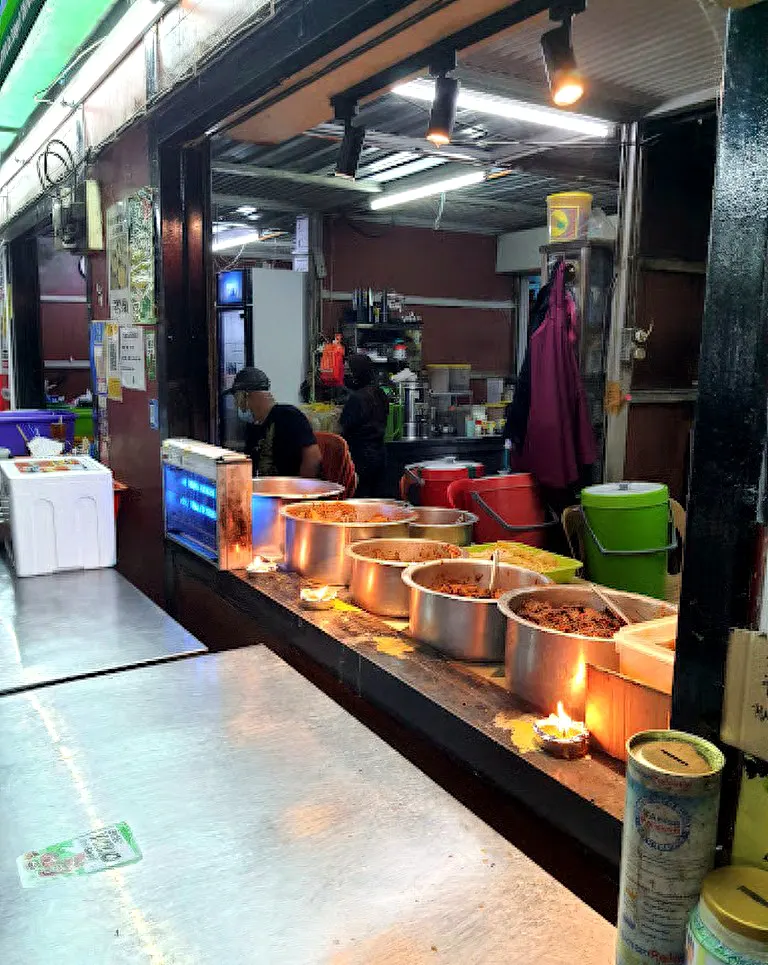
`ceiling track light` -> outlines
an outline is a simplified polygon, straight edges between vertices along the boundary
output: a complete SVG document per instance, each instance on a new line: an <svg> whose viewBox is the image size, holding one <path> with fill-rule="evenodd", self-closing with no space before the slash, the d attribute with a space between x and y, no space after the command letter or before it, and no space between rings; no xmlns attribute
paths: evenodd
<svg viewBox="0 0 768 965"><path fill-rule="evenodd" d="M353 122L358 110L357 103L346 98L342 97L333 99L335 119L344 123L344 130L334 176L347 179L355 179L366 135L366 129L362 126L356 126Z"/></svg>
<svg viewBox="0 0 768 965"><path fill-rule="evenodd" d="M446 75L456 68L456 54L454 50L441 55L440 60L430 65L430 73L435 79L435 91L426 138L437 147L445 146L451 143L456 114L459 91L459 81Z"/></svg>
<svg viewBox="0 0 768 965"><path fill-rule="evenodd" d="M552 100L557 107L568 107L580 100L585 90L584 79L577 66L572 44L572 35L571 24L573 15L584 10L586 5L584 0L572 4L564 3L551 7L550 19L562 21L559 26L543 34L541 38L541 47Z"/></svg>

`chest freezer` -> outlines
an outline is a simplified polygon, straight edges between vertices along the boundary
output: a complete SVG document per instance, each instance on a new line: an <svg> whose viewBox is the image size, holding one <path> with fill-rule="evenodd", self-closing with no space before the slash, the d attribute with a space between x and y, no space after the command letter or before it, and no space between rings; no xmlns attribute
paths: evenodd
<svg viewBox="0 0 768 965"><path fill-rule="evenodd" d="M87 456L62 456L43 459L23 458L0 461L0 515L3 519L4 541L17 575L28 576L47 574L65 570L92 569L114 566L116 559L116 550L113 481L111 470Z"/></svg>

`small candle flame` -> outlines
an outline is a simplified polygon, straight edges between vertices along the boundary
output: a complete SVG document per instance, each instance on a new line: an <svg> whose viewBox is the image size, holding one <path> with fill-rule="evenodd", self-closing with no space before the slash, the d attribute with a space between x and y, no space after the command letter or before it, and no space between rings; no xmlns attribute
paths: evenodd
<svg viewBox="0 0 768 965"><path fill-rule="evenodd" d="M566 738L570 736L571 732L578 729L569 715L565 712L563 703L560 700L557 705L557 712L552 714L546 719L545 723L556 728L561 738Z"/></svg>

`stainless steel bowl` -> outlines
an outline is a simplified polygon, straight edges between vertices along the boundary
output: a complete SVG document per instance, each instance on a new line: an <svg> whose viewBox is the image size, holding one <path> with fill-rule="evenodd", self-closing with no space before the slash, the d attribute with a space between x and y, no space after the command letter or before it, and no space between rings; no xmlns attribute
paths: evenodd
<svg viewBox="0 0 768 965"><path fill-rule="evenodd" d="M452 543L458 546L466 546L472 544L474 527L478 520L477 516L469 512L452 508L423 506L413 508L417 518L409 525L409 532L412 537L417 538L437 540Z"/></svg>
<svg viewBox="0 0 768 965"><path fill-rule="evenodd" d="M504 658L505 622L495 599L481 600L458 597L435 591L432 587L442 580L467 581L478 581L481 586L490 587L492 561L461 559L412 565L403 573L403 580L410 590L410 635L458 659L470 661L501 662ZM505 591L550 583L549 579L541 574L506 564L499 564L497 587Z"/></svg>
<svg viewBox="0 0 768 965"><path fill-rule="evenodd" d="M410 591L401 578L403 573L413 563L463 557L466 551L450 543L430 540L402 539L376 539L353 543L347 551L351 561L350 595L355 603L372 613L383 616L400 618L408 616Z"/></svg>
<svg viewBox="0 0 768 965"><path fill-rule="evenodd" d="M268 552L282 554L285 540L285 526L280 511L284 506L295 503L339 498L345 487L335 483L319 480L296 477L259 477L253 479L252 514L253 549L256 554Z"/></svg>
<svg viewBox="0 0 768 965"><path fill-rule="evenodd" d="M335 585L343 585L349 582L352 561L345 551L350 544L366 539L408 537L408 523L413 517L413 513L404 507L393 503L369 500L345 500L342 504L354 506L361 521L353 523L333 522L303 518L302 511L315 504L309 502L300 506L292 505L284 507L281 511L285 521L285 559L289 568L305 576ZM371 517L386 516L387 522L371 522Z"/></svg>
<svg viewBox="0 0 768 965"><path fill-rule="evenodd" d="M614 640L565 633L537 625L518 616L517 611L527 600L540 599L555 605L577 604L593 607L602 612L606 606L588 585L558 585L525 590L506 594L498 601L499 610L507 619L505 673L508 688L527 702L547 713L554 712L559 701L563 702L566 712L579 721L584 721L586 690L586 664L591 663L610 670L619 670L619 657ZM674 614L677 610L674 606L652 598L610 589L602 591L620 606L630 620L643 621Z"/></svg>

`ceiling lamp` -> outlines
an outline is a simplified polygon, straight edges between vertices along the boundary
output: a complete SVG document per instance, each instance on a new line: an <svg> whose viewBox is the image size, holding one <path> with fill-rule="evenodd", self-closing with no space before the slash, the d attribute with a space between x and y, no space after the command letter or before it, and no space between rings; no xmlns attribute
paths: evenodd
<svg viewBox="0 0 768 965"><path fill-rule="evenodd" d="M335 173L336 176L351 179L355 178L366 134L365 128L353 126L351 120L346 120L345 126Z"/></svg>
<svg viewBox="0 0 768 965"><path fill-rule="evenodd" d="M543 34L541 40L541 47L552 100L557 107L568 107L580 100L585 91L584 80L577 66L572 44L571 23L571 14L567 13L559 26Z"/></svg>
<svg viewBox="0 0 768 965"><path fill-rule="evenodd" d="M336 121L342 121L345 126L334 176L347 179L355 179L366 135L365 127L352 124L358 110L357 103L345 97L340 97L332 100Z"/></svg>
<svg viewBox="0 0 768 965"><path fill-rule="evenodd" d="M459 81L447 76L448 72L456 68L456 55L454 50L441 55L440 61L432 65L430 72L435 78L434 96L426 138L438 148L450 144L456 117L457 104L459 92Z"/></svg>
<svg viewBox="0 0 768 965"><path fill-rule="evenodd" d="M387 193L372 200L370 206L372 210L379 210L442 194L451 191L478 184L484 181L486 176L484 171L474 171L455 177L426 184L416 188L397 192Z"/></svg>
<svg viewBox="0 0 768 965"><path fill-rule="evenodd" d="M540 106L485 92L468 89L463 86L458 95L458 107L470 111L524 122L595 137L608 137L613 134L615 127L613 123L597 118ZM431 103L435 94L434 82L422 78L396 85L392 90L399 96Z"/></svg>

